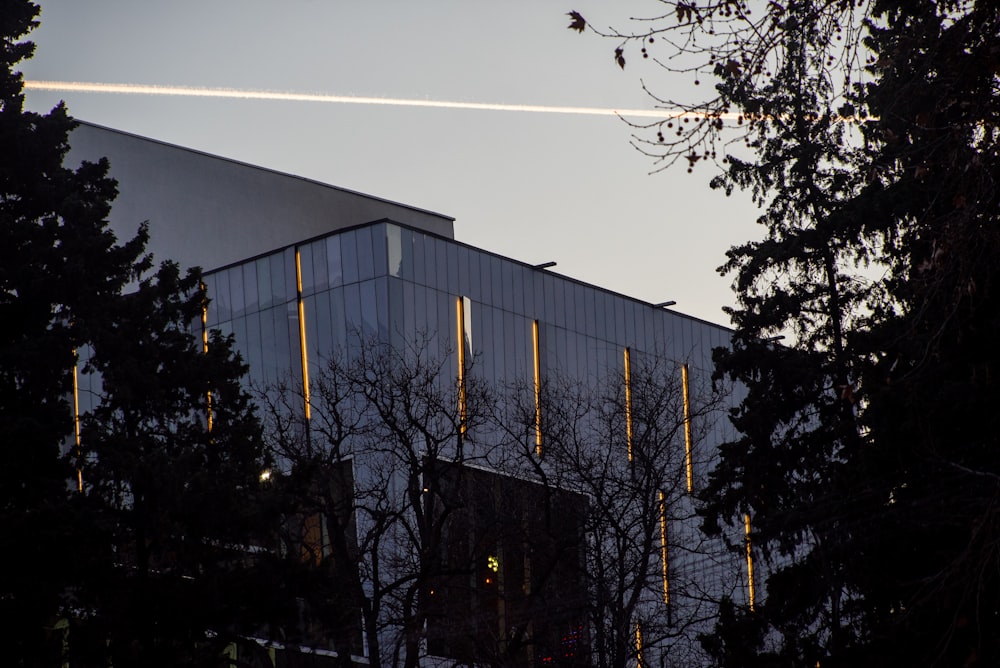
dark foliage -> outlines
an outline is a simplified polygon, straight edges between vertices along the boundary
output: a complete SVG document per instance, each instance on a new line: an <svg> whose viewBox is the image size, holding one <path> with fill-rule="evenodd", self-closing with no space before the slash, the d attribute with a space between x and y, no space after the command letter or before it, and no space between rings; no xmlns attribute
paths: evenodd
<svg viewBox="0 0 1000 668"><path fill-rule="evenodd" d="M1000 11L996 3L970 0L875 0L871 2L796 0L786 3L666 2L664 14L633 31L610 31L622 50L640 46L644 57L656 44L668 54L655 60L670 72L696 77L712 72L718 81L713 98L680 106L704 115L672 136L672 118L649 126L657 138L639 138L639 147L661 160L715 158L717 145L730 146L715 187L749 189L762 207L763 238L731 249L722 271L732 274L739 305L730 312L736 329L732 348L717 353L717 372L746 386L746 398L731 417L742 436L722 446L721 459L705 495L705 527L710 533L751 514L753 551L767 562L766 594L752 611L723 602L716 634L703 640L721 666L994 665L1000 660L1000 525L997 510L1000 475L997 436L997 269L1000 265L998 118L1000 110ZM739 114L735 144L725 121L727 113Z"/></svg>
<svg viewBox="0 0 1000 668"><path fill-rule="evenodd" d="M270 564L250 558L261 534L275 528L265 511L258 476L265 463L258 424L239 382L245 369L226 339L213 332L204 345L200 327L204 299L197 272L182 276L175 266L165 263L153 277L145 278L151 263L143 253L147 232L140 226L137 237L120 245L106 222L117 191L105 161L72 169L63 165L74 123L61 104L45 115L25 111L18 62L30 56L34 45L20 39L36 25L37 6L23 0L0 1L0 446L4 463L0 470L0 633L5 665L110 665L217 665L220 650L236 632L251 629L284 611L276 601L263 610L270 595L286 600L265 575ZM74 409L74 369L100 374L103 383L96 409L83 417L82 438L77 442Z"/></svg>

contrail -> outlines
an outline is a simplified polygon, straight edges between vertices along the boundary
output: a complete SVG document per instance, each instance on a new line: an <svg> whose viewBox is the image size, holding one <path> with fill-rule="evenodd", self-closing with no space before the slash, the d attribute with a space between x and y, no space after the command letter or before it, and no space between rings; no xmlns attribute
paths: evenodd
<svg viewBox="0 0 1000 668"><path fill-rule="evenodd" d="M706 114L678 109L621 109L586 107L529 105L410 99L279 92L241 89L86 82L44 81L24 81L24 88L31 90L96 93L224 98L305 102L418 107L515 112L613 116L652 118L704 118ZM740 114L724 113L712 116L728 120L736 120Z"/></svg>

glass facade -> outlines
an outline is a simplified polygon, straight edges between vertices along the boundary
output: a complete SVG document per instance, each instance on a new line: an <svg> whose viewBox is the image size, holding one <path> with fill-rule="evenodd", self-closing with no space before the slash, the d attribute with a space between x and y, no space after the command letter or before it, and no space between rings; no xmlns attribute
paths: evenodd
<svg viewBox="0 0 1000 668"><path fill-rule="evenodd" d="M308 379L318 379L327 359L356 353L368 340L388 344L399 351L423 341L428 353L449 360L445 376L460 384L459 403L464 402L464 384L473 377L496 387L524 387L535 404L525 446L542 458L545 450L543 388L552 381L586 387L620 386L626 405L619 450L624 461L633 457L633 430L639 430L642 417L632 415L633 396L642 394L640 370L664 362L677 371L674 381L683 391L677 440L680 475L677 489L660 491L655 499L654 528L660 566L656 570L658 597L651 605L669 606L674 617L683 606L685 589L698 592L701 607L707 590L748 600L747 561L701 558L698 549L669 549L666 542L704 547L706 538L697 531L692 494L702 488L714 460L714 444L729 435L724 413L739 397L732 393L708 412L692 410L693 397L709 395L712 348L728 345L729 330L416 229L384 221L338 232L205 274L210 300L207 325L235 335L237 347L250 367L250 382L259 389L280 381L308 396ZM645 659L654 660L655 647L647 641ZM734 575L743 578L742 590L732 585ZM704 607L698 614L711 618Z"/></svg>

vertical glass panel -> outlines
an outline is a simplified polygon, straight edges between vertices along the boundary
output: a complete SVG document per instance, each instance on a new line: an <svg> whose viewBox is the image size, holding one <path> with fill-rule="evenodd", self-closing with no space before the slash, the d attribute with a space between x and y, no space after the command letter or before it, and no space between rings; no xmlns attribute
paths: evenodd
<svg viewBox="0 0 1000 668"><path fill-rule="evenodd" d="M373 276L384 276L388 274L387 253L387 232L385 223L380 223L365 229L370 229L373 264Z"/></svg>
<svg viewBox="0 0 1000 668"><path fill-rule="evenodd" d="M516 376L516 327L514 314L504 311L503 314L503 339L505 363L503 369L503 377L512 381Z"/></svg>
<svg viewBox="0 0 1000 668"><path fill-rule="evenodd" d="M545 320L554 324L557 322L556 315L556 309L554 283L553 277L543 272L541 277L544 291L544 316Z"/></svg>
<svg viewBox="0 0 1000 668"><path fill-rule="evenodd" d="M492 346L494 357L494 365L495 377L498 382L509 380L506 375L506 365L504 339L504 332L503 313L499 308L491 309L492 319Z"/></svg>
<svg viewBox="0 0 1000 668"><path fill-rule="evenodd" d="M388 309L380 309L380 329L383 329L382 314L385 313L384 329L388 334L388 339L395 349L401 349L406 340L404 333L406 331L404 311L404 281L390 278L387 280L388 300Z"/></svg>
<svg viewBox="0 0 1000 668"><path fill-rule="evenodd" d="M584 331L589 337L593 337L597 335L597 312L596 305L595 290L589 287L584 287L584 314L585 326Z"/></svg>
<svg viewBox="0 0 1000 668"><path fill-rule="evenodd" d="M281 252L270 256L271 287L272 293L272 304L276 305L284 303L289 298L289 294L285 263L287 252ZM292 270L291 296L294 297L295 290L294 275L294 250L290 250L292 263L291 272Z"/></svg>
<svg viewBox="0 0 1000 668"><path fill-rule="evenodd" d="M387 278L383 274L383 278L374 280L375 331L380 341L385 342L390 341L388 337L390 329L389 316L389 302Z"/></svg>
<svg viewBox="0 0 1000 668"><path fill-rule="evenodd" d="M575 380L580 380L577 365L577 339L576 334L568 330L564 330L565 334L565 348L564 352L565 366L565 372L568 379Z"/></svg>
<svg viewBox="0 0 1000 668"><path fill-rule="evenodd" d="M356 231L349 231L340 235L341 257L344 284L357 283L359 274L358 265L358 248Z"/></svg>
<svg viewBox="0 0 1000 668"><path fill-rule="evenodd" d="M507 311L514 312L513 299L514 286L513 279L513 268L512 264L506 261L501 261L501 268L502 292L502 307Z"/></svg>
<svg viewBox="0 0 1000 668"><path fill-rule="evenodd" d="M553 286L554 294L556 322L559 327L569 327L569 322L567 319L567 308L572 299L571 285L563 280L556 278Z"/></svg>
<svg viewBox="0 0 1000 668"><path fill-rule="evenodd" d="M450 294L452 287L449 281L449 255L448 251L450 244L440 239L434 238L432 240L435 247L435 254L438 265L436 286L439 291ZM457 257L456 255L452 271L452 275L457 275Z"/></svg>
<svg viewBox="0 0 1000 668"><path fill-rule="evenodd" d="M288 248L282 251L284 271L284 279L282 287L281 301L295 300L297 295L297 277L294 248Z"/></svg>
<svg viewBox="0 0 1000 668"><path fill-rule="evenodd" d="M642 314L644 325L644 349L654 352L658 355L662 355L663 351L662 343L657 339L655 331L655 321L657 309L649 308L642 308Z"/></svg>
<svg viewBox="0 0 1000 668"><path fill-rule="evenodd" d="M490 257L490 285L492 304L498 308L503 308L503 285L501 261L498 257Z"/></svg>
<svg viewBox="0 0 1000 668"><path fill-rule="evenodd" d="M275 331L273 309L268 309L261 312L259 321L260 339L260 356L264 378L269 382L275 382L281 379L278 374L279 365L277 357L278 343ZM284 330L280 336L285 337Z"/></svg>
<svg viewBox="0 0 1000 668"><path fill-rule="evenodd" d="M559 367L562 374L568 378L573 378L572 368L570 366L570 360L575 358L575 353L571 355L569 340L569 332L565 328L561 327L556 329L558 340L558 353L560 362Z"/></svg>
<svg viewBox="0 0 1000 668"><path fill-rule="evenodd" d="M417 328L415 312L416 310L416 287L411 283L404 280L403 284L402 323L401 323L404 340L409 341L416 341L416 335L420 333Z"/></svg>
<svg viewBox="0 0 1000 668"><path fill-rule="evenodd" d="M400 244L402 256L401 257L401 271L400 276L407 280L414 280L414 237L415 235L413 231L405 228L397 228L400 229L401 240Z"/></svg>
<svg viewBox="0 0 1000 668"><path fill-rule="evenodd" d="M431 288L437 288L437 275L439 271L447 271L439 266L436 253L436 245L433 238L423 235L424 261L424 267L425 285Z"/></svg>
<svg viewBox="0 0 1000 668"><path fill-rule="evenodd" d="M415 331L418 337L422 338L429 337L433 334L429 329L427 300L428 302L428 289L422 286L415 286L414 291L414 317Z"/></svg>
<svg viewBox="0 0 1000 668"><path fill-rule="evenodd" d="M234 316L231 277L233 273L242 275L239 267L216 273L218 281L216 288L218 296L217 299L217 305L219 321L224 321L229 320Z"/></svg>
<svg viewBox="0 0 1000 668"><path fill-rule="evenodd" d="M330 357L333 349L332 338L332 331L333 327L329 295L324 291L316 294L313 302L307 304L307 322L315 322L315 334L310 342L310 361L315 360L322 368ZM316 378L312 374L310 378Z"/></svg>
<svg viewBox="0 0 1000 668"><path fill-rule="evenodd" d="M303 295L311 295L315 290L315 285L313 255L313 249L309 244L298 247L300 274L301 272L302 292Z"/></svg>
<svg viewBox="0 0 1000 668"><path fill-rule="evenodd" d="M544 292L544 272L539 270L531 270L529 274L531 281L531 287L533 294L533 306L531 311L527 313L528 317L540 320L546 320Z"/></svg>
<svg viewBox="0 0 1000 668"><path fill-rule="evenodd" d="M594 298L595 302L594 312L595 314L595 336L602 340L607 340L607 324L610 317L606 308L605 295L604 291L595 290Z"/></svg>
<svg viewBox="0 0 1000 668"><path fill-rule="evenodd" d="M289 377L293 387L302 388L302 353L300 343L300 333L298 321L298 308L297 301L293 300L286 303L284 307L276 306L273 310L277 348L276 355L281 375Z"/></svg>
<svg viewBox="0 0 1000 668"><path fill-rule="evenodd" d="M402 231L400 227L392 224L385 224L386 237L387 267L387 273L391 276L400 277L402 273Z"/></svg>
<svg viewBox="0 0 1000 668"><path fill-rule="evenodd" d="M243 284L243 269L240 265L232 268L228 271L229 275L231 304L230 305L233 317L237 317L242 316L245 312L245 298Z"/></svg>
<svg viewBox="0 0 1000 668"><path fill-rule="evenodd" d="M534 364L534 354L532 340L532 321L515 314L514 320L515 348L515 377L520 380L533 378Z"/></svg>
<svg viewBox="0 0 1000 668"><path fill-rule="evenodd" d="M257 282L257 262L248 262L243 264L242 269L243 275L244 297L245 310L247 313L259 310L260 306L259 294Z"/></svg>
<svg viewBox="0 0 1000 668"><path fill-rule="evenodd" d="M257 284L259 299L259 308L262 310L270 307L273 302L271 284L271 267L269 257L263 257L255 260L257 279Z"/></svg>
<svg viewBox="0 0 1000 668"><path fill-rule="evenodd" d="M263 365L262 346L263 332L261 326L261 319L258 311L248 314L245 320L246 338L244 351L246 355L245 360L250 367L253 377L263 384L268 381L267 370Z"/></svg>
<svg viewBox="0 0 1000 668"><path fill-rule="evenodd" d="M582 335L577 335L577 368L580 380L588 384L591 377L588 343L588 338Z"/></svg>
<svg viewBox="0 0 1000 668"><path fill-rule="evenodd" d="M587 318L586 307L586 287L578 284L573 284L574 309L575 317L571 326L578 332L585 333L587 328L586 322Z"/></svg>
<svg viewBox="0 0 1000 668"><path fill-rule="evenodd" d="M375 262L374 258L375 254L372 231L371 227L363 227L355 231L356 236L358 273L358 280L361 281L369 280L375 276Z"/></svg>
<svg viewBox="0 0 1000 668"><path fill-rule="evenodd" d="M636 342L636 337L634 317L634 311L632 303L619 298L617 301L622 304L622 310L623 314L622 319L624 339L624 343L629 346L634 346Z"/></svg>
<svg viewBox="0 0 1000 668"><path fill-rule="evenodd" d="M458 284L457 289L460 294L469 296L479 302L479 295L472 295L471 290L472 286L470 276L470 255L472 251L464 247L455 246L458 257Z"/></svg>
<svg viewBox="0 0 1000 668"><path fill-rule="evenodd" d="M494 306L498 304L493 300L492 285L492 273L491 269L492 263L492 258L485 254L480 254L479 259L480 287L481 301Z"/></svg>
<svg viewBox="0 0 1000 668"><path fill-rule="evenodd" d="M344 294L345 304L345 313L347 334L348 348L353 350L363 341L363 326L361 296L360 286L356 283L345 286Z"/></svg>
<svg viewBox="0 0 1000 668"><path fill-rule="evenodd" d="M310 244L312 253L313 269L313 281L316 292L325 290L329 287L326 243L326 239L321 239Z"/></svg>
<svg viewBox="0 0 1000 668"><path fill-rule="evenodd" d="M625 333L624 322L624 305L619 297L611 296L614 312L614 342L623 345L628 343Z"/></svg>
<svg viewBox="0 0 1000 668"><path fill-rule="evenodd" d="M319 302L327 302L325 295L321 296L312 295L303 299L303 313L306 326L307 361L309 368L309 377L311 382L318 378L318 374L321 367L322 352L320 331Z"/></svg>
<svg viewBox="0 0 1000 668"><path fill-rule="evenodd" d="M463 293L462 287L460 284L459 273L458 249L454 244L441 241L441 244L444 249L447 260L447 281L444 285L439 286L441 290Z"/></svg>
<svg viewBox="0 0 1000 668"><path fill-rule="evenodd" d="M425 244L425 235L417 232L412 232L412 251L413 273L413 280L422 285L427 285L427 274Z"/></svg>
<svg viewBox="0 0 1000 668"><path fill-rule="evenodd" d="M511 308L515 313L524 315L524 272L521 266L508 263L511 269L512 285L512 292L513 302Z"/></svg>
<svg viewBox="0 0 1000 668"><path fill-rule="evenodd" d="M468 250L468 257L469 293L471 298L480 303L484 303L488 300L484 299L482 288L482 279L481 270L482 254L472 250Z"/></svg>
<svg viewBox="0 0 1000 668"><path fill-rule="evenodd" d="M577 286L571 282L561 281L563 285L563 292L564 298L563 309L566 315L566 328L572 331L576 329L575 327L577 319L576 312L575 290Z"/></svg>
<svg viewBox="0 0 1000 668"><path fill-rule="evenodd" d="M534 282L533 273L527 268L520 266L517 272L520 277L520 289L522 293L523 307L522 314L531 319L535 318L534 297Z"/></svg>
<svg viewBox="0 0 1000 668"><path fill-rule="evenodd" d="M327 261L327 276L328 284L331 288L341 286L344 282L341 252L341 242L340 235L334 235L329 237L325 240Z"/></svg>
<svg viewBox="0 0 1000 668"><path fill-rule="evenodd" d="M654 335L657 345L658 352L668 357L673 357L669 354L671 342L669 337L667 324L668 318L672 317L661 311L657 310L654 314L653 322L654 326Z"/></svg>
<svg viewBox="0 0 1000 668"><path fill-rule="evenodd" d="M344 289L342 288L330 289L329 295L331 320L331 347L330 352L331 356L335 354L340 354L346 349L347 335L347 327L346 323Z"/></svg>
<svg viewBox="0 0 1000 668"><path fill-rule="evenodd" d="M452 315L454 311L454 299L450 294L436 290L433 294L435 299L437 316L435 326L439 334L439 355L448 356L452 361L452 369L449 377L457 377L457 365L455 361L456 357L453 353L459 343L455 340L455 335Z"/></svg>
<svg viewBox="0 0 1000 668"><path fill-rule="evenodd" d="M481 356L479 366L482 377L491 383L496 380L493 329L493 308L486 306L481 306L476 312L474 323L478 333L477 340L478 351Z"/></svg>

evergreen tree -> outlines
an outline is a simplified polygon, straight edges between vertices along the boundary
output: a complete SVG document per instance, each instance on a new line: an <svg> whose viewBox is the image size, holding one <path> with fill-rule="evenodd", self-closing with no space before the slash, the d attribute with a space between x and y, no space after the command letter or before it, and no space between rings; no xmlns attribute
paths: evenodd
<svg viewBox="0 0 1000 668"><path fill-rule="evenodd" d="M0 564L0 634L6 665L61 665L68 656L77 665L141 665L218 664L222 646L288 610L268 597L282 586L266 576L270 563L260 550L277 527L266 512L259 475L266 463L258 424L240 382L245 369L226 338L200 330L204 296L197 270L184 275L168 262L150 278L151 258L143 254L146 231L119 245L106 220L117 189L105 160L71 169L63 165L74 123L61 104L45 115L25 111L22 78L15 65L32 54L33 45L21 38L35 26L38 6L24 0L0 0L0 437L4 464L0 469ZM77 371L101 374L100 404L82 420L82 438L77 442L73 400L78 351L88 359Z"/></svg>
<svg viewBox="0 0 1000 668"><path fill-rule="evenodd" d="M1000 598L997 594L1000 534L995 502L1000 474L996 425L998 214L997 132L1000 11L996 3L973 0L795 0L785 3L677 2L658 20L643 22L637 32L611 31L621 66L633 47L670 50L655 62L684 76L718 76L715 98L678 105L705 115L687 126L668 118L649 127L655 134L639 146L667 164L683 156L691 167L731 139L724 115L736 111L748 153L731 149L715 186L751 189L763 209L764 239L733 248L723 271L734 274L738 305L730 312L736 328L732 348L717 353L717 372L744 385L747 396L732 415L741 437L725 445L705 500L706 530L752 518L751 549L768 564L765 592L752 611L723 600L716 634L704 640L720 665L994 665L1000 657ZM582 31L590 25L575 12L571 27ZM768 339L783 334L783 346Z"/></svg>
<svg viewBox="0 0 1000 668"><path fill-rule="evenodd" d="M74 427L71 403L74 351L87 340L87 326L133 276L143 243L142 236L120 247L105 223L116 186L107 176L107 163L83 164L74 171L63 166L68 134L74 124L61 104L45 115L24 111L21 74L13 67L32 53L33 44L18 39L36 25L37 6L24 1L6 0L0 3L0 229L0 441L4 463L0 470L0 546L4 576L0 581L0 617L5 655L28 665L61 649L61 631L56 629L63 594L74 569L75 519L68 504L71 470L61 456L61 447L71 439Z"/></svg>
<svg viewBox="0 0 1000 668"><path fill-rule="evenodd" d="M89 369L101 373L101 402L83 421L81 467L84 485L82 504L91 512L89 567L77 594L83 613L72 620L69 636L87 639L70 647L85 664L124 666L217 665L225 646L255 632L282 607L268 597L275 585L265 582L274 560L268 553L278 526L277 516L268 514L267 491L259 479L267 466L260 426L241 380L246 368L232 352L232 341L215 332L202 332L201 317L206 299L197 270L181 276L175 264L164 263L153 278L142 279L137 289L110 303L94 333Z"/></svg>

